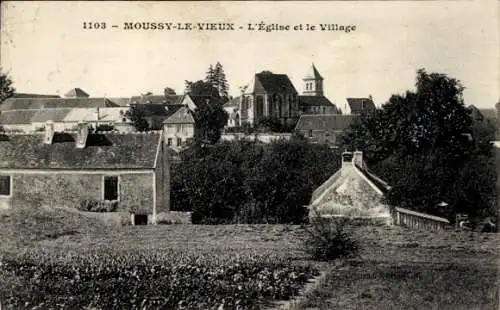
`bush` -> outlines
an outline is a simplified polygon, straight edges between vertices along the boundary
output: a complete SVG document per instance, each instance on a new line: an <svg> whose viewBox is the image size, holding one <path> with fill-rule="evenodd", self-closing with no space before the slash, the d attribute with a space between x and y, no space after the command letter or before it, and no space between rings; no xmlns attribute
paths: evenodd
<svg viewBox="0 0 500 310"><path fill-rule="evenodd" d="M79 208L80 211L91 212L114 212L117 210L118 206L118 201L101 201L91 198L89 199L85 199L81 201Z"/></svg>
<svg viewBox="0 0 500 310"><path fill-rule="evenodd" d="M323 261L327 261L342 258L356 257L358 254L358 242L351 237L349 233L344 229L347 222L347 218L329 218L315 217L311 219L311 229L305 229L309 234L309 238L305 241L304 245L306 253L310 254L314 260Z"/></svg>
<svg viewBox="0 0 500 310"><path fill-rule="evenodd" d="M98 132L102 132L113 131L115 130L115 127L113 125L107 124L100 124L100 125L96 127L96 131Z"/></svg>

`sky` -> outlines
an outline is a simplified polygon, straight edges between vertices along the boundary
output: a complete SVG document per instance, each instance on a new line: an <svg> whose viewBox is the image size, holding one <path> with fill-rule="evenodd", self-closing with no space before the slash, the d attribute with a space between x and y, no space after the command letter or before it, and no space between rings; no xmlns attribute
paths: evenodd
<svg viewBox="0 0 500 310"><path fill-rule="evenodd" d="M64 95L70 88L79 87L94 97L128 97L150 91L159 95L167 85L182 94L185 80L196 81L204 78L209 65L218 61L223 65L230 87L230 95L239 95L239 87L248 84L256 73L267 70L288 75L299 92L303 90L302 79L313 62L324 79L325 95L340 108L345 108L345 97L366 97L371 94L377 105L386 102L392 94L401 93L414 87L417 69L424 68L428 72L444 73L461 81L466 88L464 92L465 102L483 108L492 108L500 98L499 1L392 1L242 2L30 2L2 1L0 65L10 75L18 92ZM232 31L169 30L124 30L125 22L204 23L234 23L236 29ZM301 24L304 29L308 23L317 27L322 24L355 25L356 31L296 31L292 28ZM290 25L291 31L248 31L249 22L254 28L260 23ZM83 29L83 22L106 22L106 29Z"/></svg>

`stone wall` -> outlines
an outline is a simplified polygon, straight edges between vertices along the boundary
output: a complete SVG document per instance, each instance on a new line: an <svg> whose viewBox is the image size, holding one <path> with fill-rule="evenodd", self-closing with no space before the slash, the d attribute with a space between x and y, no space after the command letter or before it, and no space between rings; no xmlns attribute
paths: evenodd
<svg viewBox="0 0 500 310"><path fill-rule="evenodd" d="M238 133L227 133L221 135L221 141L235 141L245 139L252 141L258 141L264 143L271 143L272 141L276 141L282 139L287 141L291 139L292 135L291 133L278 133L276 134L268 133L250 134Z"/></svg>
<svg viewBox="0 0 500 310"><path fill-rule="evenodd" d="M152 213L153 207L153 173L146 171L140 174L121 174L118 172L111 174L103 174L91 173L87 174L79 173L56 173L52 172L46 174L36 173L17 173L11 174L12 192L10 198L0 198L0 205L10 205L17 201L39 201L41 205L48 205L52 207L64 207L77 208L83 199L90 199L103 200L103 175L119 175L119 196L118 211L127 212Z"/></svg>

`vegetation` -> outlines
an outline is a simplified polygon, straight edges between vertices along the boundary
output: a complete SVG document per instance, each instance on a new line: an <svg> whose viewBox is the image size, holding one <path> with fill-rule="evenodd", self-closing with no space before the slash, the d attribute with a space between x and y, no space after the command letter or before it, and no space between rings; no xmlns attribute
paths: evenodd
<svg viewBox="0 0 500 310"><path fill-rule="evenodd" d="M83 199L80 204L79 209L80 211L97 212L113 212L117 210L118 206L118 201L101 201L93 199Z"/></svg>
<svg viewBox="0 0 500 310"><path fill-rule="evenodd" d="M228 119L228 115L219 102L210 101L198 106L193 113L196 128L195 129L195 142L213 144L219 141L222 130L227 123Z"/></svg>
<svg viewBox="0 0 500 310"><path fill-rule="evenodd" d="M8 75L7 73L2 72L1 68L0 71L0 103L2 102L13 95L15 91L15 89L12 85L13 83L11 79Z"/></svg>
<svg viewBox="0 0 500 310"><path fill-rule="evenodd" d="M306 230L309 235L304 244L306 253L310 254L314 260L327 261L342 258L356 257L358 254L358 244L345 229L346 224L348 220L345 218L326 218L315 217L311 218L311 227Z"/></svg>
<svg viewBox="0 0 500 310"><path fill-rule="evenodd" d="M176 91L172 88L168 87L165 87L164 91L164 95L167 96L176 95Z"/></svg>
<svg viewBox="0 0 500 310"><path fill-rule="evenodd" d="M465 107L462 96L463 87L459 81L442 74L434 73L429 74L420 69L417 73L416 91L408 91L403 95L394 95L371 117L362 117L360 122L353 125L344 135L342 149L363 149L365 159L373 170L393 186L387 197L389 203L453 219L456 213L466 213L472 216L491 216L496 213L494 160L490 142L494 134L494 128L484 123L473 123L469 110ZM447 205L439 203L445 201Z"/></svg>
<svg viewBox="0 0 500 310"><path fill-rule="evenodd" d="M210 65L208 70L206 74L205 82L209 83L217 90L220 97L225 104L229 98L228 91L229 87L223 67L218 61L215 66Z"/></svg>
<svg viewBox="0 0 500 310"><path fill-rule="evenodd" d="M116 128L112 125L108 124L101 124L96 127L95 131L101 132L102 131L114 131L115 129Z"/></svg>
<svg viewBox="0 0 500 310"><path fill-rule="evenodd" d="M128 119L133 123L133 125L137 131L142 132L149 130L150 128L148 121L147 122L148 112L146 106L141 104L134 104L136 105L131 105L129 109L125 112L124 116Z"/></svg>
<svg viewBox="0 0 500 310"><path fill-rule="evenodd" d="M246 141L220 143L208 148L192 148L181 154L181 162L172 167L172 209L180 211L193 211L192 223L298 223L303 221L307 211L303 206L309 204L312 191L333 174L339 167L340 162L338 154L333 153L326 145L314 145L299 139L288 141L279 141L267 145Z"/></svg>

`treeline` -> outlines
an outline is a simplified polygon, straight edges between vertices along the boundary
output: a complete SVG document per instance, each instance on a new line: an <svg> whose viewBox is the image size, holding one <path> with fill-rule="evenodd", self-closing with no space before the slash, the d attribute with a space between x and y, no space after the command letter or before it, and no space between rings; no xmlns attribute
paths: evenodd
<svg viewBox="0 0 500 310"><path fill-rule="evenodd" d="M301 223L308 213L304 206L309 204L313 190L323 183L340 167L340 154L324 145L314 145L296 137L290 141L280 141L265 145L248 141L226 142L207 147L194 147L181 154L181 162L174 164L172 168L172 209L179 211L193 211L192 219L194 223L216 224L223 223Z"/></svg>

